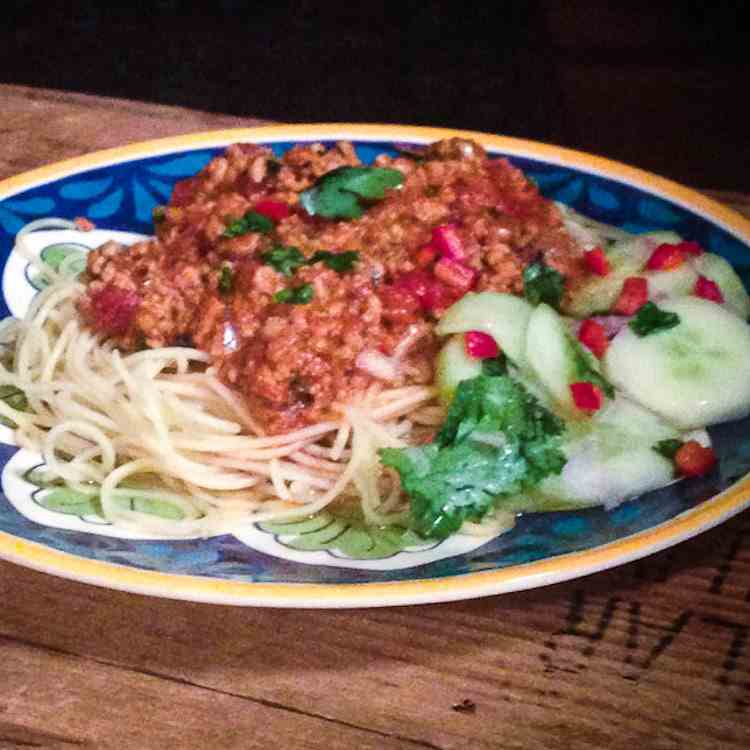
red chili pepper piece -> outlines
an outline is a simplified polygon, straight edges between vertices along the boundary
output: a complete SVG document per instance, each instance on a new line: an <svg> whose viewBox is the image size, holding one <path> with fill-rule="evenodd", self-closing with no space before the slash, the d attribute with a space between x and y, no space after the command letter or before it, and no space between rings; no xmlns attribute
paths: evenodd
<svg viewBox="0 0 750 750"><path fill-rule="evenodd" d="M693 439L684 443L677 451L674 459L676 468L679 474L688 477L695 477L704 476L712 470L717 462L717 458L713 449L702 446L702 445Z"/></svg>
<svg viewBox="0 0 750 750"><path fill-rule="evenodd" d="M431 243L442 257L457 260L465 260L466 254L463 241L458 233L459 225L452 223L439 226L433 229Z"/></svg>
<svg viewBox="0 0 750 750"><path fill-rule="evenodd" d="M98 331L110 335L118 335L126 332L134 318L140 302L139 296L133 291L123 289L111 284L106 286L91 296L91 307L94 320L93 325Z"/></svg>
<svg viewBox="0 0 750 750"><path fill-rule="evenodd" d="M190 203L193 199L197 191L199 182L197 177L192 177L177 182L174 186L170 202L172 206L181 207Z"/></svg>
<svg viewBox="0 0 750 750"><path fill-rule="evenodd" d="M604 398L603 394L600 388L592 383L585 381L570 384L570 389L574 404L579 410L591 412L599 410L603 404Z"/></svg>
<svg viewBox="0 0 750 750"><path fill-rule="evenodd" d="M623 315L634 315L648 300L648 283L646 279L642 277L627 277L624 282L622 289L618 298L612 308L612 312Z"/></svg>
<svg viewBox="0 0 750 750"><path fill-rule="evenodd" d="M464 339L465 350L468 356L478 359L484 359L497 357L500 352L498 345L492 336L480 331L470 331L465 334Z"/></svg>
<svg viewBox="0 0 750 750"><path fill-rule="evenodd" d="M601 247L597 247L589 251L585 251L584 259L587 269L593 274L604 277L610 273L610 265L607 257Z"/></svg>
<svg viewBox="0 0 750 750"><path fill-rule="evenodd" d="M438 255L437 249L432 244L428 244L421 247L417 252L415 258L417 265L423 268L427 267L434 262Z"/></svg>
<svg viewBox="0 0 750 750"><path fill-rule="evenodd" d="M578 338L597 358L601 358L607 350L609 343L605 329L601 324L596 321L591 319L586 319L581 325L578 332Z"/></svg>
<svg viewBox="0 0 750 750"><path fill-rule="evenodd" d="M701 246L697 242L691 241L684 241L675 245L680 248L684 255L689 255L696 256L700 255L704 252Z"/></svg>
<svg viewBox="0 0 750 750"><path fill-rule="evenodd" d="M647 261L646 268L650 270L672 270L679 267L685 260L685 254L682 248L682 244L675 244L663 243L656 247Z"/></svg>
<svg viewBox="0 0 750 750"><path fill-rule="evenodd" d="M393 286L397 289L405 290L418 300L422 309L429 312L445 309L455 302L457 298L457 292L441 282L425 271L415 270L403 274L397 278Z"/></svg>
<svg viewBox="0 0 750 750"><path fill-rule="evenodd" d="M272 200L260 200L254 207L254 211L263 215L272 220L277 222L289 216L290 214L290 207L284 202Z"/></svg>
<svg viewBox="0 0 750 750"><path fill-rule="evenodd" d="M434 268L434 273L437 278L462 293L466 293L474 286L477 276L476 270L460 262L443 256L436 264Z"/></svg>
<svg viewBox="0 0 750 750"><path fill-rule="evenodd" d="M695 281L694 292L695 296L717 303L724 303L724 297L719 285L715 282L702 275Z"/></svg>

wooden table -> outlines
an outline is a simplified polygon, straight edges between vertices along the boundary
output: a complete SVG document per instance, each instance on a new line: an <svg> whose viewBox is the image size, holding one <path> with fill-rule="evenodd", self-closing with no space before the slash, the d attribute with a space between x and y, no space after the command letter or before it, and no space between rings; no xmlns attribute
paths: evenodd
<svg viewBox="0 0 750 750"><path fill-rule="evenodd" d="M588 748L721 749L750 747L750 514L744 513L717 529L648 559L580 580L533 591L453 604L355 611L291 611L236 608L153 599L61 580L0 562L0 748L321 748L434 749ZM222 127L255 125L260 122L168 107L0 85L0 178L90 150L148 138ZM743 195L714 193L750 215L750 199Z"/></svg>

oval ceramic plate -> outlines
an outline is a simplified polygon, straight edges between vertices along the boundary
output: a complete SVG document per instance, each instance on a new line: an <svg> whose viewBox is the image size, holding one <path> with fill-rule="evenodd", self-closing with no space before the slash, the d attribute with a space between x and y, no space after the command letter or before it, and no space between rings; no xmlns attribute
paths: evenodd
<svg viewBox="0 0 750 750"><path fill-rule="evenodd" d="M750 424L745 421L711 430L722 468L716 477L678 483L624 504L609 512L599 509L522 516L514 530L488 542L465 537L427 546L407 534L393 536L367 532L351 520L321 516L304 523L248 528L233 536L181 541L127 537L103 523L94 507L40 481L40 458L14 447L10 430L0 427L0 464L3 492L0 498L0 556L35 569L89 583L152 595L227 604L302 607L342 607L400 605L470 598L547 585L631 561L683 541L725 520L750 505ZM214 132L154 141L101 152L38 169L0 183L0 251L5 265L2 307L21 314L39 283L31 269L11 252L15 233L30 220L44 216L87 217L97 224L98 233L34 234L36 249L54 262L71 254L80 256L114 231L148 235L152 207L167 200L174 182L196 172L227 144L240 141L269 144L280 154L294 142L352 140L365 163L397 142L421 144L458 134L478 140L494 155L505 155L535 180L544 194L596 219L636 232L669 228L730 260L742 275L750 268L750 223L733 212L688 189L648 173L590 155L531 142L483 134L410 127L357 125L298 125Z"/></svg>

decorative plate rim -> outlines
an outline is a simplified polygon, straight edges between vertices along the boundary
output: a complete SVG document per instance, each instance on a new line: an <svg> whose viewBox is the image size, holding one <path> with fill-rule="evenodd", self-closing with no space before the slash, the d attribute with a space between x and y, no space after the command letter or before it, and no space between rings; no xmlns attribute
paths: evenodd
<svg viewBox="0 0 750 750"><path fill-rule="evenodd" d="M584 576L639 559L686 540L725 521L750 506L750 474L725 491L663 523L633 535L594 548L491 571L479 571L431 579L386 582L336 583L300 583L236 581L153 571L79 557L0 531L0 558L43 572L81 582L140 594L216 604L300 608L336 608L390 606L442 602L481 597L544 586ZM531 158L615 179L671 201L715 223L750 245L750 220L694 190L644 170L592 154L540 142L465 130L404 125L328 123L262 126L202 132L135 143L57 162L0 181L0 199L80 172L162 154L221 146L244 139L265 142L341 138L365 141L396 140L431 141L449 137L471 137L488 147L514 156Z"/></svg>

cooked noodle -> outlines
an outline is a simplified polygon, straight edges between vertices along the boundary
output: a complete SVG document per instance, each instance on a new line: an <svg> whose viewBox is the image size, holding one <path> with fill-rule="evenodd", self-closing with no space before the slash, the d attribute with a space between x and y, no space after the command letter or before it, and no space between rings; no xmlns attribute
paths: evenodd
<svg viewBox="0 0 750 750"><path fill-rule="evenodd" d="M12 366L0 365L0 385L12 385L25 394L31 411L20 411L0 400L0 414L15 424L19 445L42 454L49 471L73 490L99 496L103 515L108 521L137 531L175 537L206 536L227 532L252 522L312 514L333 503L357 501L366 521L377 525L403 519L407 505L394 474L379 468L378 448L407 446L417 425L433 426L443 419L432 387L371 388L356 402L338 406L339 418L280 435L266 436L250 416L240 397L220 381L205 352L192 348L168 347L123 354L82 326L75 306L83 288L82 284L41 264L25 249L22 232L16 247L51 283L33 299L25 319L4 324L0 337L12 351ZM170 519L139 511L117 500L124 497L162 499L179 509L183 518ZM67 222L40 225L71 228Z"/></svg>

